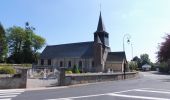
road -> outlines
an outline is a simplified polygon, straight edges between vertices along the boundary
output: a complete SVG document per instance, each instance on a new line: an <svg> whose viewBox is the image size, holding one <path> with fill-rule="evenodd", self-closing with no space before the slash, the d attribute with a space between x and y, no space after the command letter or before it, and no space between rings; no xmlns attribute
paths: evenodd
<svg viewBox="0 0 170 100"><path fill-rule="evenodd" d="M5 96L1 94L2 91L0 91L0 96L0 100L170 100L170 75L163 75L156 72L140 72L140 78L135 79L131 79L116 81L105 82L89 84L84 85L72 86L61 88L44 89L40 90L18 90L14 91L11 93L12 90L9 91L11 94L5 93L6 97L2 97ZM10 95L14 95L11 98Z"/></svg>

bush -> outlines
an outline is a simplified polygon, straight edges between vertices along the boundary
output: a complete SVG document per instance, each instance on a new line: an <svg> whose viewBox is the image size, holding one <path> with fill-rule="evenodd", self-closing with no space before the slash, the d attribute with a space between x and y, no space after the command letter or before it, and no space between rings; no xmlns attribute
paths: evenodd
<svg viewBox="0 0 170 100"><path fill-rule="evenodd" d="M130 70L139 70L137 69L138 67L138 66L136 62L134 61L132 61L128 63L129 65Z"/></svg>
<svg viewBox="0 0 170 100"><path fill-rule="evenodd" d="M6 66L2 66L4 67L0 67L0 74L15 74L16 72L16 70L14 68Z"/></svg>
<svg viewBox="0 0 170 100"><path fill-rule="evenodd" d="M161 62L163 63L160 63L159 67L159 71L162 72L168 73L170 70L170 69L167 63L165 62Z"/></svg>
<svg viewBox="0 0 170 100"><path fill-rule="evenodd" d="M76 67L76 66L75 64L72 70L73 73L80 73L79 69Z"/></svg>
<svg viewBox="0 0 170 100"><path fill-rule="evenodd" d="M72 72L73 71L69 70L64 73L68 74L72 74Z"/></svg>
<svg viewBox="0 0 170 100"><path fill-rule="evenodd" d="M30 68L32 67L32 64L0 64L0 67L17 67Z"/></svg>

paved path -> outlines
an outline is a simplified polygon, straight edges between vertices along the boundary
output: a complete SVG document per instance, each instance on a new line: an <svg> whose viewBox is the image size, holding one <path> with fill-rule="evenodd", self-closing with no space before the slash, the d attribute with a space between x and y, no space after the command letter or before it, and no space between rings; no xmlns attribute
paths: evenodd
<svg viewBox="0 0 170 100"><path fill-rule="evenodd" d="M118 81L104 82L100 83L76 86L71 86L67 88L49 89L42 90L26 91L12 99L13 100L170 100L170 75L163 75L156 72L141 72L140 74L141 78L137 79L133 79L123 80Z"/></svg>

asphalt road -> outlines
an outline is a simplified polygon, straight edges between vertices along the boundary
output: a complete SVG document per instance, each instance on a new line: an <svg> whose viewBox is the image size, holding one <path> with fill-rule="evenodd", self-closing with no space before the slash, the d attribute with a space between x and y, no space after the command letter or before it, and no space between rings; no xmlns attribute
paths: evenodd
<svg viewBox="0 0 170 100"><path fill-rule="evenodd" d="M136 79L131 79L116 81L104 82L92 84L75 86L71 86L64 88L45 89L43 90L25 90L18 93L16 89L17 95L17 96L12 97L12 100L170 100L170 75L163 75L156 72L141 72L140 74L140 78ZM0 100L11 100L11 98L6 97L2 98L0 93Z"/></svg>

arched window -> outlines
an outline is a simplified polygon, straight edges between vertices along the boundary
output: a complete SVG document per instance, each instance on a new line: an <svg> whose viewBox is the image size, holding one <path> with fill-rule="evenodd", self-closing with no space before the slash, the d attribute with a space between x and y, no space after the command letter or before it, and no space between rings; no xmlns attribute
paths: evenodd
<svg viewBox="0 0 170 100"><path fill-rule="evenodd" d="M60 67L63 67L63 63L64 62L60 61Z"/></svg>
<svg viewBox="0 0 170 100"><path fill-rule="evenodd" d="M71 61L68 62L68 67L71 67Z"/></svg>
<svg viewBox="0 0 170 100"><path fill-rule="evenodd" d="M82 61L79 61L79 68L82 69Z"/></svg>

